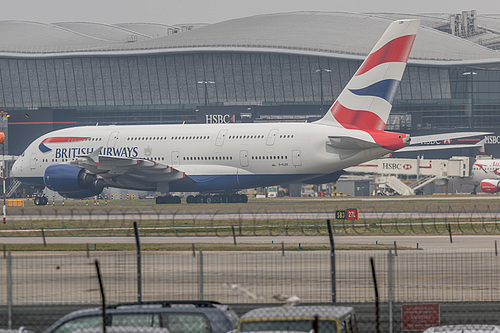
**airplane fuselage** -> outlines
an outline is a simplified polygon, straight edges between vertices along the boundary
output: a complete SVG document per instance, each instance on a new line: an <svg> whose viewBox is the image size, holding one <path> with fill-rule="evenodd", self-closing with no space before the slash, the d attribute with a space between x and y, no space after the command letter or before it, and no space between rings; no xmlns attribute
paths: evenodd
<svg viewBox="0 0 500 333"><path fill-rule="evenodd" d="M174 182L170 182L169 191L219 191L303 181L341 170L350 165L385 154L389 151L381 147L352 152L337 149L329 145L329 136L350 136L369 141L374 141L365 131L352 130L312 123L266 123L262 124L186 125L108 126L77 127L59 130L47 134L34 141L15 164L12 172L22 181L36 185L44 186L43 178L45 170L49 165L61 163L70 163L101 147L100 155L133 159L144 159L185 172L190 177ZM116 182L108 175L107 182L113 186L131 188L141 190L156 190L163 179L157 176L124 183Z"/></svg>

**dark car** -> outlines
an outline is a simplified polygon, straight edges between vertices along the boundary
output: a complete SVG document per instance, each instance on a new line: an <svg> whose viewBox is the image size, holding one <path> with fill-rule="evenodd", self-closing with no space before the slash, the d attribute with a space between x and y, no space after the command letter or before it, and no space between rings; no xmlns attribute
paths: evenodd
<svg viewBox="0 0 500 333"><path fill-rule="evenodd" d="M209 301L159 301L156 302L128 303L107 307L105 312L107 325L113 327L123 326L128 327L153 327L166 328L172 333L224 333L236 329L238 322L238 316L229 306ZM102 308L96 308L72 312L57 321L47 329L44 333L69 333L77 330L102 326Z"/></svg>

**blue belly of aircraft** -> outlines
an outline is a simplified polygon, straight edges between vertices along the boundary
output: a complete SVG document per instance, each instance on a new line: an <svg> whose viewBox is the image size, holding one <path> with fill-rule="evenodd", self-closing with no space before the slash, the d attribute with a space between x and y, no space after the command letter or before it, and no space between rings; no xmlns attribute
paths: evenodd
<svg viewBox="0 0 500 333"><path fill-rule="evenodd" d="M225 191L251 188L254 187L261 187L281 184L293 181L300 181L301 178L308 178L313 176L311 175L283 175L198 175L194 176L189 176L187 179L170 184L170 191L175 192L198 192Z"/></svg>

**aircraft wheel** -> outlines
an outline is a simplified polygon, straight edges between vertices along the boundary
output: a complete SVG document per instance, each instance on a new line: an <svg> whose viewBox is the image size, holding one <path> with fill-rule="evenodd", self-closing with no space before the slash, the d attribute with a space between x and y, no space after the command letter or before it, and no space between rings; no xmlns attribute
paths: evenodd
<svg viewBox="0 0 500 333"><path fill-rule="evenodd" d="M195 197L193 195L189 195L188 197L187 195L186 202L187 204L191 204L196 203Z"/></svg>
<svg viewBox="0 0 500 333"><path fill-rule="evenodd" d="M178 196L174 196L173 199L173 204L180 204L181 202L181 198Z"/></svg>
<svg viewBox="0 0 500 333"><path fill-rule="evenodd" d="M211 195L207 195L208 196L205 196L203 201L205 201L203 202L209 204L213 203L213 197Z"/></svg>
<svg viewBox="0 0 500 333"><path fill-rule="evenodd" d="M156 205L157 204L163 204L164 202L164 198L163 196L159 196L155 198Z"/></svg>
<svg viewBox="0 0 500 333"><path fill-rule="evenodd" d="M38 196L34 198L34 204L37 206L44 206L48 204L48 198L43 196L42 197Z"/></svg>
<svg viewBox="0 0 500 333"><path fill-rule="evenodd" d="M203 203L204 201L204 197L200 195L196 195L195 198L195 203Z"/></svg>
<svg viewBox="0 0 500 333"><path fill-rule="evenodd" d="M242 203L246 203L248 202L248 198L247 195L243 194L240 194L240 202Z"/></svg>

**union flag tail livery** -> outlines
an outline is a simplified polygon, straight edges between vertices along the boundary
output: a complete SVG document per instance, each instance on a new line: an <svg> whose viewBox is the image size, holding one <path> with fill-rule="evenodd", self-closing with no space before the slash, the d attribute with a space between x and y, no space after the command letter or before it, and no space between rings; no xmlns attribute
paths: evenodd
<svg viewBox="0 0 500 333"><path fill-rule="evenodd" d="M156 203L180 203L180 196L171 196L172 192L198 192L196 196L190 195L185 199L189 203L213 203L246 202L249 198L236 192L242 189L296 183L317 184L335 182L343 172L344 168L362 163L409 145L409 135L383 131L419 25L419 20L403 20L392 23L385 33L328 112L321 120L311 123L251 123L113 126L91 126L67 128L48 133L33 141L14 164L10 175L23 182L42 189L47 188L69 198L82 198L101 194L104 189L109 187L158 192L164 194L156 198ZM35 205L48 204L45 196L36 196Z"/></svg>
<svg viewBox="0 0 500 333"><path fill-rule="evenodd" d="M347 129L351 129L383 131L385 126L410 53L414 41L419 27L420 20L400 20L392 23L385 32L327 113L319 122L334 125L339 125Z"/></svg>

